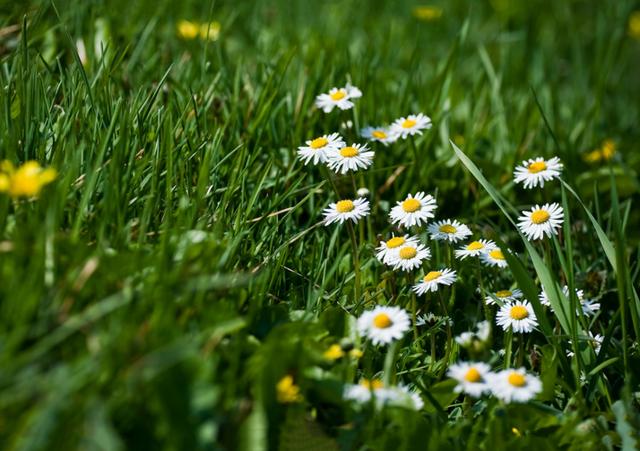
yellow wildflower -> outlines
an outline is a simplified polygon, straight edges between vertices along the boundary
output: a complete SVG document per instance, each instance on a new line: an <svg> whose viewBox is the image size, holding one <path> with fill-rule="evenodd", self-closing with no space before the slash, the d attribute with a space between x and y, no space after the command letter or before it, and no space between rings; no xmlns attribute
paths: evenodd
<svg viewBox="0 0 640 451"><path fill-rule="evenodd" d="M442 16L443 12L442 8L436 6L426 5L421 5L423 6L418 6L413 9L413 16L420 20L427 21L433 21L438 19Z"/></svg>
<svg viewBox="0 0 640 451"><path fill-rule="evenodd" d="M632 38L640 40L640 10L631 13L628 23L628 33Z"/></svg>
<svg viewBox="0 0 640 451"><path fill-rule="evenodd" d="M299 402L302 398L300 393L300 389L293 381L293 377L290 375L286 375L276 384L277 398L278 402L283 403L290 403Z"/></svg>
<svg viewBox="0 0 640 451"><path fill-rule="evenodd" d="M28 161L16 169L10 161L5 160L0 165L0 192L7 192L10 196L15 198L22 197L32 197L37 196L45 185L51 182L56 178L57 174L56 170L51 168L43 169L37 161Z"/></svg>
<svg viewBox="0 0 640 451"><path fill-rule="evenodd" d="M338 344L334 344L328 348L323 354L326 359L331 360L337 360L343 357L344 356L344 352L340 345Z"/></svg>
<svg viewBox="0 0 640 451"><path fill-rule="evenodd" d="M594 164L599 162L603 160L606 161L610 161L614 156L616 152L616 146L615 142L611 139L607 139L602 143L600 148L595 149L587 153L583 157L584 161Z"/></svg>
<svg viewBox="0 0 640 451"><path fill-rule="evenodd" d="M206 40L214 41L218 39L221 27L219 22L215 21L210 23L203 23L193 22L185 20L181 20L178 24L177 29L178 36L183 39L192 40L198 38Z"/></svg>

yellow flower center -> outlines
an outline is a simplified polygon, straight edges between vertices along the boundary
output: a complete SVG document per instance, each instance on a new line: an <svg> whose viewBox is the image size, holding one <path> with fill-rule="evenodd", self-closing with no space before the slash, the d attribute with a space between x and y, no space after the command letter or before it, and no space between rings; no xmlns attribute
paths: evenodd
<svg viewBox="0 0 640 451"><path fill-rule="evenodd" d="M357 148L350 146L349 146L342 148L340 151L341 156L346 157L344 158L349 158L357 156L359 154L359 150Z"/></svg>
<svg viewBox="0 0 640 451"><path fill-rule="evenodd" d="M529 173L535 174L547 169L547 164L543 161L539 161L529 164L528 169Z"/></svg>
<svg viewBox="0 0 640 451"><path fill-rule="evenodd" d="M519 373L515 372L511 372L508 377L508 383L512 385L518 387L522 387L526 385L526 381L525 376Z"/></svg>
<svg viewBox="0 0 640 451"><path fill-rule="evenodd" d="M379 139L383 139L387 138L387 134L383 131L380 130L376 130L372 132L372 136L375 138Z"/></svg>
<svg viewBox="0 0 640 451"><path fill-rule="evenodd" d="M378 379L374 379L370 380L366 379L362 379L359 384L364 387L369 389L376 390L384 387L384 385L382 381Z"/></svg>
<svg viewBox="0 0 640 451"><path fill-rule="evenodd" d="M350 212L355 208L354 203L350 200L342 200L336 203L336 210L340 213L346 213Z"/></svg>
<svg viewBox="0 0 640 451"><path fill-rule="evenodd" d="M410 259L414 258L417 254L417 252L416 248L409 246L400 249L399 254L400 258L405 259Z"/></svg>
<svg viewBox="0 0 640 451"><path fill-rule="evenodd" d="M346 92L344 89L340 89L335 92L331 94L330 95L331 99L335 101L338 101L346 97Z"/></svg>
<svg viewBox="0 0 640 451"><path fill-rule="evenodd" d="M513 293L511 291L507 290L501 290L495 293L496 297L500 298L504 298L512 296Z"/></svg>
<svg viewBox="0 0 640 451"><path fill-rule="evenodd" d="M405 241L404 237L393 237L386 242L387 247L391 249L396 248L400 246L405 243Z"/></svg>
<svg viewBox="0 0 640 451"><path fill-rule="evenodd" d="M327 145L328 144L328 140L324 137L320 137L311 141L310 146L313 149L318 149L323 147Z"/></svg>
<svg viewBox="0 0 640 451"><path fill-rule="evenodd" d="M471 251L483 249L484 247L484 246L481 242L477 241L473 241L473 242L466 246L466 249Z"/></svg>
<svg viewBox="0 0 640 451"><path fill-rule="evenodd" d="M391 319L387 314L383 313L380 313L374 318L373 323L375 327L381 329L385 329L389 327L393 324Z"/></svg>
<svg viewBox="0 0 640 451"><path fill-rule="evenodd" d="M442 272L438 271L430 271L429 273L424 276L423 280L426 282L432 281L438 278L442 275Z"/></svg>
<svg viewBox="0 0 640 451"><path fill-rule="evenodd" d="M443 233L451 234L456 233L457 229L452 225L448 224L446 224L439 227L439 231Z"/></svg>
<svg viewBox="0 0 640 451"><path fill-rule="evenodd" d="M490 252L489 251L489 256L496 260L503 260L505 259L503 254L501 250L494 250Z"/></svg>
<svg viewBox="0 0 640 451"><path fill-rule="evenodd" d="M541 210L534 211L531 215L531 221L535 224L540 224L544 223L548 221L550 217L550 214L546 211L541 209Z"/></svg>
<svg viewBox="0 0 640 451"><path fill-rule="evenodd" d="M517 305L510 308L510 315L512 319L518 320L522 320L528 317L529 315L528 311L524 306L520 305Z"/></svg>
<svg viewBox="0 0 640 451"><path fill-rule="evenodd" d="M421 208L421 205L419 201L414 198L409 198L402 202L402 207L405 212L410 213L414 212Z"/></svg>
<svg viewBox="0 0 640 451"><path fill-rule="evenodd" d="M401 126L406 129L412 128L418 123L414 120L410 119L406 119L402 122Z"/></svg>
<svg viewBox="0 0 640 451"><path fill-rule="evenodd" d="M471 367L466 373L464 377L464 378L467 382L476 383L481 381L482 377L480 373L475 367Z"/></svg>

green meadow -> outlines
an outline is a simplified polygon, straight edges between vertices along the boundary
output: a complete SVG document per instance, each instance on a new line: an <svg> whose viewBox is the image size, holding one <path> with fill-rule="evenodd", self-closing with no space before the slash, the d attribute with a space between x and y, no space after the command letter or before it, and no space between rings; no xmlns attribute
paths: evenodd
<svg viewBox="0 0 640 451"><path fill-rule="evenodd" d="M0 449L9 451L284 450L634 450L640 448L640 213L640 3L634 0L480 1L227 0L0 0ZM322 95L332 111L325 112L315 104Z"/></svg>

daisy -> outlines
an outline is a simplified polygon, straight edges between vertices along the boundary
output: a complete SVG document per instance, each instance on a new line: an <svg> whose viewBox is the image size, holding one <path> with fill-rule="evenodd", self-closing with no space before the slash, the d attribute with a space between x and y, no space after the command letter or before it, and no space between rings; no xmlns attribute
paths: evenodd
<svg viewBox="0 0 640 451"><path fill-rule="evenodd" d="M599 309L600 311L601 304L591 299L585 299L584 295L584 291L580 289L576 289L575 292L577 298L580 303L580 306L584 315L589 316L594 316ZM539 295L539 299L541 304L551 308L551 304L548 297L547 292L543 290ZM564 296L568 298L569 296L569 288L566 284L562 289Z"/></svg>
<svg viewBox="0 0 640 451"><path fill-rule="evenodd" d="M427 292L433 292L438 291L439 285L448 286L455 282L456 278L456 272L448 268L445 268L439 271L431 271L425 275L419 283L411 288L418 295L422 295Z"/></svg>
<svg viewBox="0 0 640 451"><path fill-rule="evenodd" d="M524 188L529 189L539 186L543 187L545 181L549 181L559 177L564 166L556 156L546 161L542 156L537 158L523 161L521 165L516 167L514 174L514 183L524 183Z"/></svg>
<svg viewBox="0 0 640 451"><path fill-rule="evenodd" d="M376 256L380 262L391 266L398 256L398 253L401 247L405 245L416 246L419 242L419 238L415 236L403 235L405 236L394 236L386 241L381 241L379 246L376 250Z"/></svg>
<svg viewBox="0 0 640 451"><path fill-rule="evenodd" d="M601 349L602 344L604 340L604 336L600 334L593 335L592 331L588 331L586 337L579 337L579 341L587 341L590 346L593 347L595 354L598 355ZM568 357L572 357L576 354L572 351L568 349L567 354ZM569 344L573 343L569 339Z"/></svg>
<svg viewBox="0 0 640 451"><path fill-rule="evenodd" d="M475 332L467 331L469 332L464 332L458 336L455 337L455 341L464 348L468 348L476 342L478 342L483 345L488 341L490 336L491 330L491 326L489 321L480 321L476 326Z"/></svg>
<svg viewBox="0 0 640 451"><path fill-rule="evenodd" d="M375 127L367 126L361 130L361 136L371 141L377 141L385 145L385 146L396 141L398 137L392 133L389 127Z"/></svg>
<svg viewBox="0 0 640 451"><path fill-rule="evenodd" d="M560 226L563 222L563 209L558 203L547 204L541 206L537 205L529 211L522 211L523 215L518 218L519 222L518 225L521 232L526 235L528 240L537 240L541 239L546 235L550 237L557 234Z"/></svg>
<svg viewBox="0 0 640 451"><path fill-rule="evenodd" d="M399 138L405 139L409 136L412 136L416 134L422 135L422 130L431 128L432 126L431 119L427 116L419 112L417 115L412 114L406 117L402 117L396 120L390 127L391 133Z"/></svg>
<svg viewBox="0 0 640 451"><path fill-rule="evenodd" d="M343 397L348 400L355 401L362 404L366 404L371 400L372 396L375 396L385 387L382 381L378 379L361 379L358 384L350 384L346 385L343 393Z"/></svg>
<svg viewBox="0 0 640 451"><path fill-rule="evenodd" d="M360 98L362 96L362 92L357 88L348 84L343 88L332 88L328 94L324 93L317 96L315 102L316 107L323 110L325 113L329 113L336 107L342 110L346 110L351 109L354 105L352 99Z"/></svg>
<svg viewBox="0 0 640 451"><path fill-rule="evenodd" d="M479 362L461 362L450 366L447 374L450 378L455 379L458 383L454 390L455 392L459 393L463 392L477 398L490 389L488 382L491 375L491 370L489 365Z"/></svg>
<svg viewBox="0 0 640 451"><path fill-rule="evenodd" d="M377 306L372 310L364 312L357 320L357 327L360 335L365 336L371 340L374 345L379 344L388 344L395 340L401 339L410 326L409 316L404 310L398 307Z"/></svg>
<svg viewBox="0 0 640 451"><path fill-rule="evenodd" d="M428 230L431 234L431 238L435 240L443 240L455 243L466 238L472 234L469 228L465 225L456 220L444 220L431 224L428 228Z"/></svg>
<svg viewBox="0 0 640 451"><path fill-rule="evenodd" d="M350 384L345 387L343 397L348 400L354 401L360 404L368 404L373 398L376 402L376 407L380 408L385 405L389 405L410 408L414 410L420 410L424 407L424 403L418 394L414 392L402 385L386 387L382 381L378 379L362 379L359 384Z"/></svg>
<svg viewBox="0 0 640 451"><path fill-rule="evenodd" d="M455 251L455 257L462 260L468 257L475 257L492 250L497 249L496 245L493 241L489 240L479 239L481 240L474 241L462 247Z"/></svg>
<svg viewBox="0 0 640 451"><path fill-rule="evenodd" d="M492 305L496 303L495 298L499 300L503 303L511 303L516 301L522 298L523 294L520 289L516 289L512 290L500 290L493 293L485 297L485 303L488 305Z"/></svg>
<svg viewBox="0 0 640 451"><path fill-rule="evenodd" d="M394 270L400 269L404 271L408 271L420 267L423 260L429 260L431 255L429 249L420 243L415 245L405 245L399 248L397 254L392 255L393 259L391 259L389 264L392 265Z"/></svg>
<svg viewBox="0 0 640 451"><path fill-rule="evenodd" d="M497 398L507 403L514 402L526 402L533 398L542 391L542 383L538 377L527 373L522 367L518 369L507 369L494 374L489 377L489 383L492 394Z"/></svg>
<svg viewBox="0 0 640 451"><path fill-rule="evenodd" d="M381 389L376 392L376 395L383 405L388 405L392 406L409 408L413 410L420 410L424 407L424 403L419 394L402 385L399 385Z"/></svg>
<svg viewBox="0 0 640 451"><path fill-rule="evenodd" d="M326 162L329 154L336 151L345 145L345 143L338 133L333 133L329 135L324 135L315 139L306 141L305 146L299 146L297 152L299 157L304 163L306 166L312 160L314 165Z"/></svg>
<svg viewBox="0 0 640 451"><path fill-rule="evenodd" d="M426 223L429 219L434 217L434 212L437 207L435 199L430 195L418 191L415 196L409 194L404 201L398 201L396 206L391 209L390 215L390 219L393 224L399 223L400 225L405 227L420 226L423 222Z"/></svg>
<svg viewBox="0 0 640 451"><path fill-rule="evenodd" d="M366 145L354 144L350 146L344 146L335 151L328 153L327 158L327 163L330 169L334 170L336 173L345 174L349 171L355 171L368 168L372 163L374 155L374 152L369 150Z"/></svg>
<svg viewBox="0 0 640 451"><path fill-rule="evenodd" d="M363 198L358 198L354 200L347 199L332 203L323 211L325 226L337 222L342 223L347 220L352 220L355 224L362 218L369 215L370 211L369 201Z"/></svg>
<svg viewBox="0 0 640 451"><path fill-rule="evenodd" d="M514 301L516 302L504 304L499 310L496 317L496 323L506 331L511 327L514 332L523 333L530 333L538 324L536 316L531 305L528 301Z"/></svg>
<svg viewBox="0 0 640 451"><path fill-rule="evenodd" d="M482 262L488 266L496 266L500 268L503 268L508 266L507 262L503 253L500 249L495 249L485 253L481 254L480 258Z"/></svg>

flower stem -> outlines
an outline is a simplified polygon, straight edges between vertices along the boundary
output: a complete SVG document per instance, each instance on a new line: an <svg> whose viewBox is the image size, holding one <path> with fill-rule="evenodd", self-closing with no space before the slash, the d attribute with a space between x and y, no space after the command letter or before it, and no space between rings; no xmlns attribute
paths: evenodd
<svg viewBox="0 0 640 451"><path fill-rule="evenodd" d="M360 299L360 267L359 252L355 232L352 221L347 221L347 226L351 241L353 261L354 267L355 283L354 290L354 303L357 305Z"/></svg>

